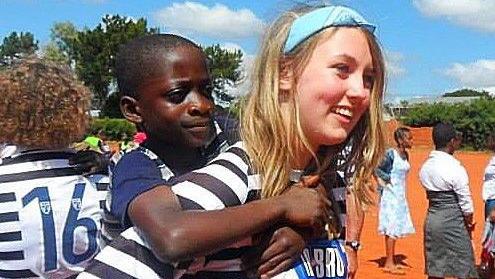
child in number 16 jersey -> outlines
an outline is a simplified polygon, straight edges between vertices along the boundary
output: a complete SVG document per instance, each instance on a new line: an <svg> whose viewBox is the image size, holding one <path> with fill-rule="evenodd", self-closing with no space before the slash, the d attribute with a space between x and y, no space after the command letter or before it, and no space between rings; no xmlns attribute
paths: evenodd
<svg viewBox="0 0 495 279"><path fill-rule="evenodd" d="M77 80L69 69L37 59L29 58L15 63L0 74L0 143L16 146L15 153L3 158L0 164L0 278L65 278L79 273L100 249L101 210L106 194L108 178L102 175L83 176L80 170L69 165L69 160L75 153L67 147L73 142L80 140L83 136L87 127L90 98L90 91Z"/></svg>

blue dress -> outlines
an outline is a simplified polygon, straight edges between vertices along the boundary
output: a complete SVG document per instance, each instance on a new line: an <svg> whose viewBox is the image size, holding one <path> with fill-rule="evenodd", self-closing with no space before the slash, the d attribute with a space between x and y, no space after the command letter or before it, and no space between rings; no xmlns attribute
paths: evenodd
<svg viewBox="0 0 495 279"><path fill-rule="evenodd" d="M380 201L379 220L378 229L379 233L394 238L402 237L409 234L415 233L410 214L406 196L406 177L410 167L409 162L401 157L397 151L393 148L393 161L390 173L390 183L384 186Z"/></svg>

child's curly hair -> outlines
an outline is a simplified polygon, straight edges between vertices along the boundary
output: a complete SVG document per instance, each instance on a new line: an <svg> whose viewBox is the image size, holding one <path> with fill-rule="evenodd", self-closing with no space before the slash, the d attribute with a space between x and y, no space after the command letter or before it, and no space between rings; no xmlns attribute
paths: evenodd
<svg viewBox="0 0 495 279"><path fill-rule="evenodd" d="M88 125L88 114L90 102L90 91L78 80L70 69L41 59L29 57L18 62L14 65L0 72L0 143L8 143L30 148L37 148L50 149L67 147L73 142L81 139L85 132Z"/></svg>

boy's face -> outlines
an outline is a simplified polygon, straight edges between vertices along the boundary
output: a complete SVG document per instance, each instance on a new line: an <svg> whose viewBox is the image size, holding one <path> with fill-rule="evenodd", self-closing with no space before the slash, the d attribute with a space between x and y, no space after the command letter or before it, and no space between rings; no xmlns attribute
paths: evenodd
<svg viewBox="0 0 495 279"><path fill-rule="evenodd" d="M183 46L170 51L166 56L158 56L156 63L161 63L165 66L154 77L147 80L138 88L139 99L138 104L145 130L149 138L168 144L192 148L204 146L210 142L215 135L212 115L214 110L214 105L211 94L212 86L204 55L196 48Z"/></svg>

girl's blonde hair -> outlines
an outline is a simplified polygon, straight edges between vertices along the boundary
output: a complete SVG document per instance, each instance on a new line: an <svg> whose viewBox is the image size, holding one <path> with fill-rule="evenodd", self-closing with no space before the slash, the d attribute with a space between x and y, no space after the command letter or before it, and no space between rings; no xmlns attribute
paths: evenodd
<svg viewBox="0 0 495 279"><path fill-rule="evenodd" d="M369 44L374 69L376 74L371 94L370 105L344 143L331 147L321 148L325 151L314 154L301 128L297 98L298 94L294 89L289 92L282 92L279 88L279 79L287 67L292 67L294 78L293 82L297 84L297 79L302 71L306 66L318 42L333 35L337 27L328 28L314 35L298 46L288 55L283 54L284 45L291 25L295 19L304 14L315 9L305 7L286 12L275 21L266 33L260 52L257 56L251 78L252 82L251 91L244 108L241 112L241 135L246 149L252 160L253 168L260 176L262 183L261 193L264 198L279 195L288 187L289 177L291 170L291 162L298 161L297 154L304 152L312 153L320 172L328 168L337 170L337 154L347 143L352 145L351 152L346 158L346 163L338 167L349 173L352 168L354 175L352 181L348 180L360 201L365 204L372 203L370 178L384 150L384 135L382 115L382 99L384 88L384 62L380 48L373 34L361 27ZM282 104L289 107L289 111L281 110ZM321 153L325 156L317 156Z"/></svg>

